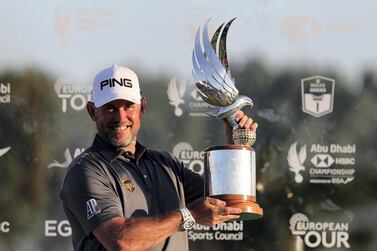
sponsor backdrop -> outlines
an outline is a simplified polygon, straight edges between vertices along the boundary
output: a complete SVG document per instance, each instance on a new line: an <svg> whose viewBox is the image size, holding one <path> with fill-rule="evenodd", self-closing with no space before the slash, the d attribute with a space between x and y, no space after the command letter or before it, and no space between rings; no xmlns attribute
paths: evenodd
<svg viewBox="0 0 377 251"><path fill-rule="evenodd" d="M222 223L211 228L199 225L188 232L191 250L377 250L377 156L377 112L377 65L375 49L377 35L374 23L376 4L369 0L361 5L355 1L291 1L290 6L267 0L257 0L245 2L209 1L205 2L166 1L105 1L40 1L22 4L18 1L1 5L4 14L0 19L2 33L0 74L0 251L31 250L72 250L70 226L64 215L58 195L64 173L70 162L90 145L96 130L86 111L85 104L91 97L91 83L96 72L113 63L129 66L138 72L143 91L148 100L148 107L139 136L140 142L150 147L170 151L189 168L202 175L204 171L203 156L205 148L226 143L224 125L219 121L205 114L212 108L202 100L194 88L191 76L191 55L196 29L210 17L210 33L223 22L238 17L228 32L228 52L230 68L241 94L251 97L255 104L253 110L244 110L260 124L255 145L257 156L257 199L264 211L264 218L255 221Z"/></svg>

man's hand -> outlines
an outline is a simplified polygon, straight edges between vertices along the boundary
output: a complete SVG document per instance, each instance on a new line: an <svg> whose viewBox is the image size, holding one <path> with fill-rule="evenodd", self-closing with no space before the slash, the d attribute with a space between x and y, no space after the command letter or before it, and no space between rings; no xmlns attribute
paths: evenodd
<svg viewBox="0 0 377 251"><path fill-rule="evenodd" d="M205 198L201 198L196 200L188 205L187 207L198 224L209 226L212 226L218 223L230 220L238 219L242 211L240 208L226 207L226 203L224 201L213 198L207 197Z"/></svg>
<svg viewBox="0 0 377 251"><path fill-rule="evenodd" d="M248 129L253 131L256 132L258 125L257 123L253 121L253 119L249 117L242 111L238 111L235 117L235 120L240 127L240 128L244 129ZM232 138L233 133L233 129L226 119L222 120L226 123L226 131L227 139L229 144L234 144L234 142Z"/></svg>

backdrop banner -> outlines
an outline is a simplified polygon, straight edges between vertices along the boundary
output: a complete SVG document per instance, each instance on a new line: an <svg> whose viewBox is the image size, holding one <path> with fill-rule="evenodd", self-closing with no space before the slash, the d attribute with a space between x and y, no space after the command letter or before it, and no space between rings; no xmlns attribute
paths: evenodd
<svg viewBox="0 0 377 251"><path fill-rule="evenodd" d="M253 98L254 106L243 110L259 124L255 145L256 171L255 191L258 204L263 210L263 217L256 220L226 222L210 227L197 224L188 233L190 250L235 250L240 251L261 250L292 251L315 250L377 250L377 156L377 112L377 75L375 58L369 49L375 47L377 35L367 20L373 20L375 3L370 1L361 12L357 3L347 4L340 0L325 6L314 0L309 7L296 0L297 9L268 1L257 0L232 6L226 1L211 1L205 4L185 3L178 5L173 1L164 0L157 3L125 3L110 0L107 7L97 1L50 3L21 6L15 2L4 7L3 13L14 14L14 18L7 20L3 16L0 26L5 33L0 49L0 177L0 251L73 251L70 226L64 214L59 194L65 172L71 161L92 144L96 129L86 110L86 104L91 98L91 85L96 73L108 65L117 64L129 67L138 74L142 91L149 103L137 138L143 145L173 153L188 168L204 176L205 148L227 144L224 123L205 114L214 109L198 95L192 75L192 54L197 29L210 17L208 28L210 38L221 23L237 15L229 33L227 46L229 63L240 94Z"/></svg>

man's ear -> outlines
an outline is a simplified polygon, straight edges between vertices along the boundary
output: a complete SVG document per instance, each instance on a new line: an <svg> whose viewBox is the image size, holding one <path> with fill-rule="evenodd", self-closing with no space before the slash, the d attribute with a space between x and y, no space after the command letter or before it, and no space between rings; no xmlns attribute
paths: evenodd
<svg viewBox="0 0 377 251"><path fill-rule="evenodd" d="M88 100L87 105L86 107L88 112L90 116L93 121L96 121L96 113L94 103L90 101L89 102Z"/></svg>
<svg viewBox="0 0 377 251"><path fill-rule="evenodd" d="M144 114L147 108L147 102L146 97L143 97L141 100L141 114Z"/></svg>

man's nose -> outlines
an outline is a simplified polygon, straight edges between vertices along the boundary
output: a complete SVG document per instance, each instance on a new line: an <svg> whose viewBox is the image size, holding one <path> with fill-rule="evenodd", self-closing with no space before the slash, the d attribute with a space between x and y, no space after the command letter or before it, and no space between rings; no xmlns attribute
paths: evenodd
<svg viewBox="0 0 377 251"><path fill-rule="evenodd" d="M126 110L122 109L118 109L116 114L116 118L119 122L123 123L121 122L125 122L129 120L128 113Z"/></svg>

